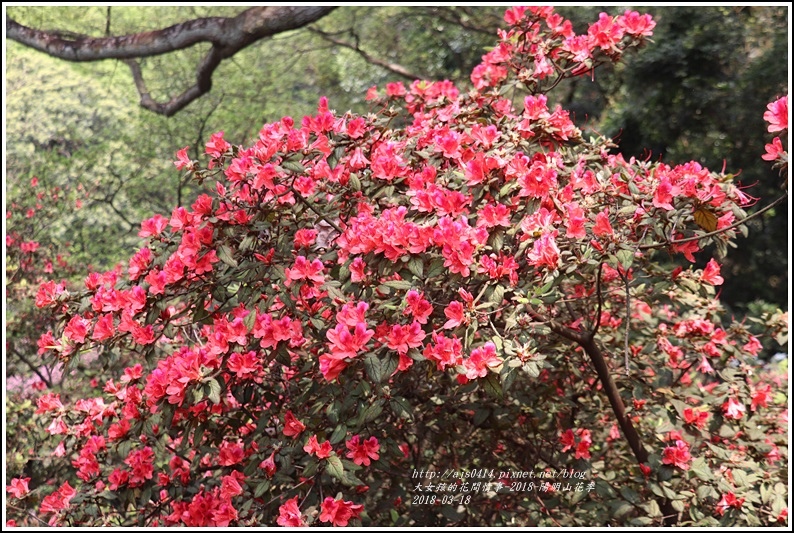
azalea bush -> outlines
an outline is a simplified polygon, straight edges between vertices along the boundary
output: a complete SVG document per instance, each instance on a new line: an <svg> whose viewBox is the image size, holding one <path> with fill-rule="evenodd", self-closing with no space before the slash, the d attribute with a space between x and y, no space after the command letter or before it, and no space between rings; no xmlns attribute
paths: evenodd
<svg viewBox="0 0 794 533"><path fill-rule="evenodd" d="M9 516L19 525L39 520L54 525L379 525L763 525L787 523L786 370L760 362L761 336L786 344L787 314L773 311L744 324L725 316L715 294L722 282L719 261L742 231L754 198L727 175L698 165L625 160L605 138L586 137L546 95L567 77L584 76L647 42L655 23L637 12L601 17L581 36L550 7L508 9L498 43L472 72L472 89L464 94L449 81L396 83L369 90L370 115L336 114L322 98L316 115L265 124L252 146L232 146L217 132L206 143L206 163L188 158L186 148L177 152L176 168L210 187L193 203L141 223L142 245L121 271L89 272L81 288L50 280L39 287L35 303L59 321L37 341L40 350L71 368L85 351L96 351L104 368L126 367L103 380L103 394L68 402L51 390L37 399L37 421L53 438L39 453L70 463L73 473L34 486L26 476L8 480ZM769 132L787 129L787 96L768 109ZM788 156L778 137L764 157L784 168ZM710 257L704 269L674 267L671 257L693 262L706 253Z"/></svg>

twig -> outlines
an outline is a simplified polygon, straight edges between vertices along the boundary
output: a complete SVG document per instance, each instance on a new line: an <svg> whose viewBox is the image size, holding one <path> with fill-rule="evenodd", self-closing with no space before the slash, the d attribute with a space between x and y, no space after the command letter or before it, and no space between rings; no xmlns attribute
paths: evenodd
<svg viewBox="0 0 794 533"><path fill-rule="evenodd" d="M629 340L631 316L630 303L630 295L628 273L621 273L625 286L626 312L626 325L624 339L624 356L626 375L628 376L630 372L629 367Z"/></svg>
<svg viewBox="0 0 794 533"><path fill-rule="evenodd" d="M430 78L420 73L414 72L401 65L394 63L375 57L361 49L359 45L359 36L351 29L350 31L356 43L350 43L337 38L333 34L325 32L314 26L309 26L307 29L321 37L323 39L336 45L350 49L354 51L368 63L378 66L396 74L411 81L419 79L428 79Z"/></svg>
<svg viewBox="0 0 794 533"><path fill-rule="evenodd" d="M639 250L646 250L659 248L671 245L681 244L702 239L720 234L737 227L773 208L780 203L787 197L787 193L785 193L767 206L756 212L724 228L720 229L700 235L678 240L668 240L668 241L651 245L644 245L639 247Z"/></svg>
<svg viewBox="0 0 794 533"><path fill-rule="evenodd" d="M596 291L598 300L596 314L595 313L593 328L589 334L589 338L593 339L597 333L600 326L600 320L603 302L603 297L601 291L601 278L603 263L600 263L596 282Z"/></svg>
<svg viewBox="0 0 794 533"><path fill-rule="evenodd" d="M303 198L301 194L297 191L290 184L289 188L293 193L295 197L299 200L311 210L324 221L328 224L341 235L343 232L337 224L328 219L325 215L320 212L305 199Z"/></svg>
<svg viewBox="0 0 794 533"><path fill-rule="evenodd" d="M30 368L33 372L37 374L42 381L46 384L47 388L52 388L52 384L50 380L43 375L38 368L31 362L21 353L13 347L11 347L12 352Z"/></svg>

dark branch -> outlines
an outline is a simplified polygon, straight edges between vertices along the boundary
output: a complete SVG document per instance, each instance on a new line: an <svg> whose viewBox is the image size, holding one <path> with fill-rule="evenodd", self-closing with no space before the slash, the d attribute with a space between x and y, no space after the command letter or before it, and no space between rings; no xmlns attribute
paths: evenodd
<svg viewBox="0 0 794 533"><path fill-rule="evenodd" d="M15 355L30 368L33 372L37 374L41 380L45 383L48 388L52 388L52 384L51 380L46 377L38 368L19 351L12 347L11 350L14 355Z"/></svg>
<svg viewBox="0 0 794 533"><path fill-rule="evenodd" d="M400 76L413 81L419 79L428 79L429 77L419 73L413 72L401 65L383 60L375 57L361 49L358 42L358 36L354 33L355 44L347 42L336 37L332 34L323 31L315 27L309 27L308 29L325 40L339 46L353 50L358 54L367 62L385 69Z"/></svg>
<svg viewBox="0 0 794 533"><path fill-rule="evenodd" d="M601 318L601 314L603 302L603 296L601 290L601 279L602 273L603 263L600 263L599 266L596 283L596 290L598 302L597 305L597 309L595 314L593 327L588 336L590 340L594 339L597 333L600 326Z"/></svg>
<svg viewBox="0 0 794 533"><path fill-rule="evenodd" d="M676 245L699 240L724 233L741 225L752 219L757 217L776 206L786 199L788 193L785 193L770 204L748 216L735 222L730 225L720 229L700 235L678 240L671 239L663 242L650 245L639 246L639 250L645 250L659 248L672 245Z"/></svg>
<svg viewBox="0 0 794 533"><path fill-rule="evenodd" d="M210 17L191 20L159 30L114 37L93 38L86 36L66 37L63 32L50 32L38 30L21 25L6 15L6 32L10 39L60 59L77 62L96 61L107 59L121 59L130 66L136 86L141 97L141 106L156 113L171 116L210 90L212 85L211 75L221 62L246 47L266 37L302 27L323 17L333 10L334 6L309 7L297 6L251 7L235 17ZM187 48L202 42L212 43L212 47L197 67L195 84L166 102L156 102L151 96L144 81L137 59L164 54Z"/></svg>
<svg viewBox="0 0 794 533"><path fill-rule="evenodd" d="M590 358L595 368L619 425L638 463L647 465L649 456L626 410L618 389L613 380L606 361L593 338L584 338L580 344ZM665 525L674 525L677 521L677 513L672 507L670 501L660 497L658 502L663 513Z"/></svg>

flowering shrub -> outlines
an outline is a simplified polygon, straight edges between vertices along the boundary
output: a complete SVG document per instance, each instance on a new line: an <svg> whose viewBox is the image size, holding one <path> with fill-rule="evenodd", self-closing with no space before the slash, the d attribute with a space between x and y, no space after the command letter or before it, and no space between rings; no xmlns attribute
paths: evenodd
<svg viewBox="0 0 794 533"><path fill-rule="evenodd" d="M740 231L751 199L727 174L711 172L694 162L674 166L614 156L609 139L585 138L561 106L550 106L545 94L566 77L582 75L644 43L655 23L636 12L601 17L581 36L550 7L508 9L499 42L472 73L473 91L463 94L450 82L393 83L368 91L374 113L337 115L322 98L317 113L296 126L289 117L263 127L250 147L232 146L217 132L206 144L207 168L178 151L175 167L215 186L213 193L141 223L142 246L124 272L89 273L79 291L51 281L40 286L35 304L59 317L58 327L41 335L39 349L70 365L82 351L99 347L105 359L133 359L137 362L104 383L104 395L64 404L54 392L38 398L38 412L77 477L28 490L24 479L9 481L14 499L43 498L35 512L49 524L90 525L427 525L756 524L787 522L786 375L758 365L759 340L742 324L723 322L714 288L723 282L717 260L698 270L665 267L667 255L694 256L712 244L719 258ZM518 485L515 478L529 473L576 477L577 489L555 480ZM785 342L787 316L779 314L760 317L769 334ZM773 128L784 124L778 103L771 108Z"/></svg>

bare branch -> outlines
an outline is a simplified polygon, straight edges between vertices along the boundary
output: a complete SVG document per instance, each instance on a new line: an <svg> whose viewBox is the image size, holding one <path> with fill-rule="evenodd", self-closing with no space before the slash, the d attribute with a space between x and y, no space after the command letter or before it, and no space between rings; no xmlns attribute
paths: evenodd
<svg viewBox="0 0 794 533"><path fill-rule="evenodd" d="M602 305L603 305L603 295L601 291L601 279L603 263L599 263L599 267L596 282L596 292L598 301L592 329L589 333L587 338L591 340L594 339L600 326Z"/></svg>
<svg viewBox="0 0 794 533"><path fill-rule="evenodd" d="M413 81L419 79L429 79L429 77L419 73L413 72L407 68L401 65L377 58L366 52L359 47L358 36L354 33L355 44L347 42L334 36L333 34L325 32L315 27L309 27L308 29L325 40L339 46L353 50L358 54L367 62L385 69L400 76Z"/></svg>
<svg viewBox="0 0 794 533"><path fill-rule="evenodd" d="M38 375L41 380L45 383L48 388L52 388L52 384L51 380L46 377L39 369L36 365L35 365L20 352L13 347L11 347L10 350L15 355L31 369L34 373Z"/></svg>
<svg viewBox="0 0 794 533"><path fill-rule="evenodd" d="M671 239L663 242L650 245L639 246L639 250L643 250L654 249L672 245L676 245L699 240L724 233L739 226L773 208L787 198L787 193L785 193L770 204L746 217L733 223L730 225L720 229L697 236L676 240Z"/></svg>
<svg viewBox="0 0 794 533"><path fill-rule="evenodd" d="M77 62L96 61L108 59L124 60L130 68L141 99L141 106L156 113L171 116L210 90L212 85L212 74L221 62L246 47L266 37L302 27L321 18L331 12L336 6L307 7L301 6L268 6L249 8L235 17L208 17L191 20L159 30L114 37L93 38L86 36L67 37L63 32L50 32L38 30L21 25L6 15L6 35L13 40L57 58ZM197 67L195 84L166 102L156 102L151 96L144 81L137 59L159 55L187 48L201 42L209 42L213 46Z"/></svg>
<svg viewBox="0 0 794 533"><path fill-rule="evenodd" d="M624 356L626 375L630 374L629 362L630 354L629 337L630 333L631 315L631 307L630 292L628 272L621 272L620 274L624 282L625 286L626 314L626 323L624 339Z"/></svg>
<svg viewBox="0 0 794 533"><path fill-rule="evenodd" d="M649 456L637 431L627 413L619 391L611 376L608 365L602 353L596 344L595 339L585 338L580 344L590 358L601 382L620 427L636 459L639 464L648 464ZM675 525L677 514L668 499L660 497L656 499L664 515L663 521L665 525Z"/></svg>

